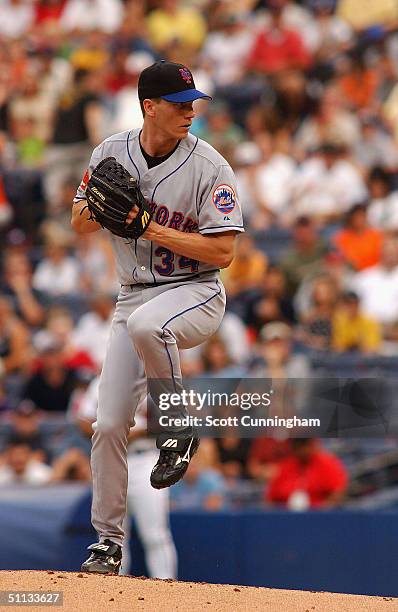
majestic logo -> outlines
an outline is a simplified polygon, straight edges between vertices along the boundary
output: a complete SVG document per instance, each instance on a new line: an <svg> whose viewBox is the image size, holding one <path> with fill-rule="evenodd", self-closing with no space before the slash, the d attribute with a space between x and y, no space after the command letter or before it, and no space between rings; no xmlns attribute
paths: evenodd
<svg viewBox="0 0 398 612"><path fill-rule="evenodd" d="M178 443L177 439L167 439L162 445L162 447L172 448L176 448Z"/></svg>
<svg viewBox="0 0 398 612"><path fill-rule="evenodd" d="M187 67L186 69L185 67L180 69L179 70L180 74L184 81L185 81L189 84L193 83L192 82L192 76L190 72Z"/></svg>
<svg viewBox="0 0 398 612"><path fill-rule="evenodd" d="M232 212L235 207L236 199L235 193L233 189L229 185L224 184L217 186L213 193L213 203L218 211L223 214L226 215Z"/></svg>

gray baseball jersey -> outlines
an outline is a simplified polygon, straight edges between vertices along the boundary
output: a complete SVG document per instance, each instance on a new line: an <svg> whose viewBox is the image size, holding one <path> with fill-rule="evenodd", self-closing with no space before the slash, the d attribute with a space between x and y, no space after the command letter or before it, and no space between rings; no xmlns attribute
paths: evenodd
<svg viewBox="0 0 398 612"><path fill-rule="evenodd" d="M93 152L88 170L79 187L74 202L85 200L85 191L88 179L96 165L105 157L114 156L138 181L143 195L151 204L155 221L161 225L185 232L216 233L231 230L243 232L242 215L237 195L236 181L232 170L228 163L213 147L192 135L181 141L173 154L162 163L149 169L141 151L139 140L140 129L114 134L101 143ZM199 273L213 271L216 277L218 271L214 266L172 253L169 249L141 238L136 241L127 240L110 234L115 254L119 280L122 285L137 283L160 283L172 278L183 280Z"/></svg>

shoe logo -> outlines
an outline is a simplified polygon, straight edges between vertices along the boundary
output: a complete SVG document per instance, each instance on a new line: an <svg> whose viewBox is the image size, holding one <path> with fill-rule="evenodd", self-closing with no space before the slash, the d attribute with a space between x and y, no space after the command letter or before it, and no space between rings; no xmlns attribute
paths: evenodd
<svg viewBox="0 0 398 612"><path fill-rule="evenodd" d="M162 445L162 447L172 448L176 448L178 443L178 440L176 439L167 439Z"/></svg>
<svg viewBox="0 0 398 612"><path fill-rule="evenodd" d="M109 547L108 545L101 544L97 544L95 548L97 550L101 550L106 551L110 548Z"/></svg>
<svg viewBox="0 0 398 612"><path fill-rule="evenodd" d="M116 565L120 562L118 561L113 559L113 557L109 557L107 560L107 563L112 565Z"/></svg>
<svg viewBox="0 0 398 612"><path fill-rule="evenodd" d="M188 448L185 454L181 459L180 457L181 462L183 461L189 463L190 461L190 450L193 442L193 438L192 438Z"/></svg>

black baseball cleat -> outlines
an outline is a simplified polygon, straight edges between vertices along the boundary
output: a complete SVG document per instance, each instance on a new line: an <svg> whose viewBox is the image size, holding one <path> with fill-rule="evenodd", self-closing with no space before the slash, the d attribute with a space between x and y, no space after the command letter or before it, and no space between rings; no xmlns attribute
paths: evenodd
<svg viewBox="0 0 398 612"><path fill-rule="evenodd" d="M162 489L176 484L184 475L193 456L199 447L200 439L196 437L183 438L173 437L162 433L157 439L157 446L160 450L159 458L156 464L152 470L150 481L153 488L158 489Z"/></svg>
<svg viewBox="0 0 398 612"><path fill-rule="evenodd" d="M121 547L108 539L106 539L101 543L96 543L89 546L88 550L92 551L91 556L81 565L81 571L93 573L118 575L121 567L122 555L122 551Z"/></svg>

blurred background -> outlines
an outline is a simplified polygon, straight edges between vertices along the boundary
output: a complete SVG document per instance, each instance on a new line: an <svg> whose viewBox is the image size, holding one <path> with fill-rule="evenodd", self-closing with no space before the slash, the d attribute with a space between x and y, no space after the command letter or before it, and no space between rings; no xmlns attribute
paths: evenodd
<svg viewBox="0 0 398 612"><path fill-rule="evenodd" d="M89 521L90 474L89 461L90 441L81 414L90 389L100 370L118 288L110 245L104 232L78 237L70 229L71 201L84 173L93 147L112 133L141 126L142 118L136 95L140 70L162 57L191 66L197 87L213 95L213 103L198 102L192 132L217 148L235 170L247 233L237 240L235 262L221 274L228 294L227 314L219 331L207 344L181 355L186 377L310 378L319 376L376 377L396 382L398 367L398 9L396 0L25 0L0 0L0 498L2 569L38 568L77 569L93 536ZM377 438L289 441L282 437L247 440L234 436L205 441L185 480L171 491L171 523L179 557L179 577L183 579L393 595L398 595L393 568L398 554L390 549L391 540L398 535L398 446L387 429ZM146 571L136 537L132 537L134 573Z"/></svg>

